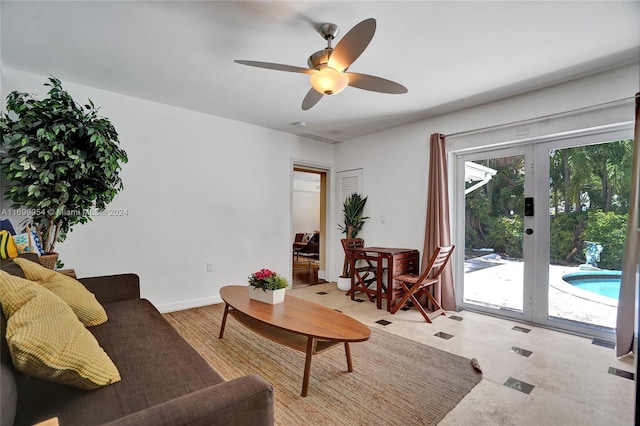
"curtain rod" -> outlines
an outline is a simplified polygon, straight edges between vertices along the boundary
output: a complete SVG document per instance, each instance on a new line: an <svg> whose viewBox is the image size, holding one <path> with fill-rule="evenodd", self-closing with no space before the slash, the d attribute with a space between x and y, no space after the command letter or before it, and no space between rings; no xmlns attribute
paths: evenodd
<svg viewBox="0 0 640 426"><path fill-rule="evenodd" d="M521 120L490 126L443 135L447 138L480 132L490 130L498 129L515 125L529 123L540 120L558 117L571 114L578 112L594 109L614 104L622 103L640 97L640 93L632 96L598 104L557 113L550 114L528 119Z"/></svg>

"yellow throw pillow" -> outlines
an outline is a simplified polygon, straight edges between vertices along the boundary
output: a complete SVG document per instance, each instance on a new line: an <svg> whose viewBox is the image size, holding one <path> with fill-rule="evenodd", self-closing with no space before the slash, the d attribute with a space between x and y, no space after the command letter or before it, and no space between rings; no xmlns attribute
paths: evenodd
<svg viewBox="0 0 640 426"><path fill-rule="evenodd" d="M18 251L14 241L13 237L9 231L5 230L0 230L0 258L5 259L14 258L18 256Z"/></svg>
<svg viewBox="0 0 640 426"><path fill-rule="evenodd" d="M93 336L76 317L70 307L57 296L43 287L28 280L0 271L0 301L7 320L6 339L13 362L17 370L41 379L65 384L83 389L94 389L120 381L120 375L115 365Z"/></svg>
<svg viewBox="0 0 640 426"><path fill-rule="evenodd" d="M108 318L104 309L96 299L94 295L90 292L79 282L71 277L67 276L46 268L37 263L28 260L23 258L17 258L13 261L19 265L28 280L36 282L51 291L58 296L69 305L80 321L87 327L98 325L106 322Z"/></svg>

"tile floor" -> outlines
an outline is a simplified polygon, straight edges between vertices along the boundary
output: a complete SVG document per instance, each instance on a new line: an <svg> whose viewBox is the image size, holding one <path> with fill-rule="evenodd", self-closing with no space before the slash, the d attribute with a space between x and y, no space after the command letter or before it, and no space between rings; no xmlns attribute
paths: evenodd
<svg viewBox="0 0 640 426"><path fill-rule="evenodd" d="M356 318L371 328L378 328L468 358L476 358L483 371L483 379L442 421L439 425L537 425L569 426L578 425L633 425L635 405L634 358L630 355L616 359L614 350L602 342L468 311L462 311L439 317L429 325L415 309L404 310L392 315L384 310L379 310L366 299L361 302L352 301L332 283L289 290L289 294L331 307Z"/></svg>

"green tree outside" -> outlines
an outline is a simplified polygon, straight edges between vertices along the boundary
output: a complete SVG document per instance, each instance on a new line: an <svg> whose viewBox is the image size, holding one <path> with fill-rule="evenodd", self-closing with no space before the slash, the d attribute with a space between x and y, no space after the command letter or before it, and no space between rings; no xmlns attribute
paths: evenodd
<svg viewBox="0 0 640 426"><path fill-rule="evenodd" d="M633 141L628 139L599 144L554 150L550 151L550 221L551 231L550 252L551 262L557 264L584 264L585 241L596 242L604 247L598 266L604 269L621 269L628 213L628 202L630 194ZM497 170L496 174L489 183L466 195L466 228L465 241L467 249L493 248L495 252L507 257L522 258L523 206L524 163L521 156L476 161L477 163Z"/></svg>

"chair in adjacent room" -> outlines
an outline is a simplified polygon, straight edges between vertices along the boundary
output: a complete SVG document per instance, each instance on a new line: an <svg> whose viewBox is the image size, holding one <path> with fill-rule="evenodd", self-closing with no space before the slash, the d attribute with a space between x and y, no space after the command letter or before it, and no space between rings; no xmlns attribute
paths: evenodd
<svg viewBox="0 0 640 426"><path fill-rule="evenodd" d="M399 299L391 308L391 313L395 313L403 306L409 302L418 309L428 323L432 323L433 318L446 313L431 292L433 285L440 282L440 278L453 252L455 246L443 246L437 247L422 274L418 275L413 273L396 275L394 279L400 286L396 289ZM434 308L432 312L428 313L420 302L419 296L426 295L427 300L431 302Z"/></svg>
<svg viewBox="0 0 640 426"><path fill-rule="evenodd" d="M377 260L377 256L368 256L366 253L353 251L364 247L364 241L360 238L351 238L349 239L342 239L341 241L349 267L351 279L351 289L346 293L353 301L356 292L361 292L365 293L370 301L373 301L377 291L377 287L379 285L378 274L382 272L378 270Z"/></svg>
<svg viewBox="0 0 640 426"><path fill-rule="evenodd" d="M305 234L303 233L296 233L295 236L295 240L292 247L293 254L297 255L296 256L296 261L299 260L299 251L307 244L303 240Z"/></svg>

